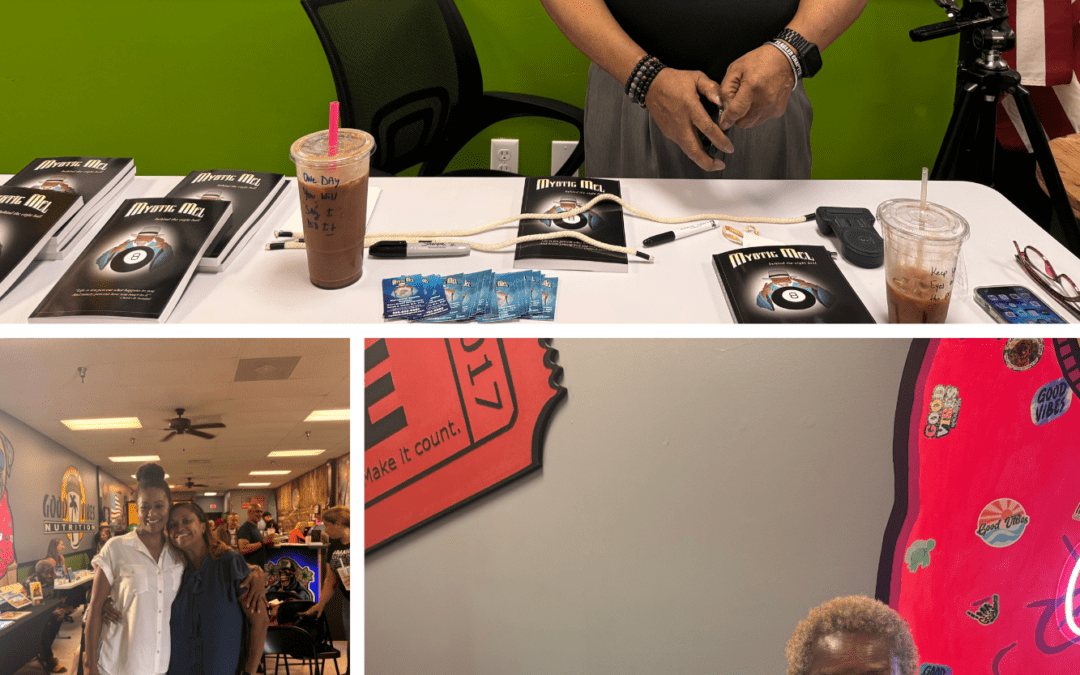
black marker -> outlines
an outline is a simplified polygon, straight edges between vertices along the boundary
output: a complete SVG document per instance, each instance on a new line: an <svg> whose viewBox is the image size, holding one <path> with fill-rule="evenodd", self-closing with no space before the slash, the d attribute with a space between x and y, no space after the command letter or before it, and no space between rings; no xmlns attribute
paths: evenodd
<svg viewBox="0 0 1080 675"><path fill-rule="evenodd" d="M650 247L670 242L687 236L718 227L718 223L714 220L704 222L688 226L653 236L645 239L641 244L645 247Z"/></svg>
<svg viewBox="0 0 1080 675"><path fill-rule="evenodd" d="M390 258L452 257L465 256L470 254L471 248L465 244L423 241L416 243L408 243L404 241L381 241L372 245L369 250L370 257Z"/></svg>

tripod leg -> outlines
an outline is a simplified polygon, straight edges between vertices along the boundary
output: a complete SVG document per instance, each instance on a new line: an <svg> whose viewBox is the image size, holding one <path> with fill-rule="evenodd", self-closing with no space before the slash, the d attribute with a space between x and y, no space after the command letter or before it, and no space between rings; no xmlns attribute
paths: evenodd
<svg viewBox="0 0 1080 675"><path fill-rule="evenodd" d="M1049 231L1053 232L1057 223L1065 238L1065 244L1074 255L1080 255L1080 226L1072 210L1070 202L1051 150L1048 138L1039 120L1028 91L1022 86L1017 86L1013 95L1024 126L1048 190L1053 208Z"/></svg>
<svg viewBox="0 0 1080 675"><path fill-rule="evenodd" d="M961 142L964 131L970 128L971 121L969 121L973 91L978 85L968 84L958 90L953 112L931 174L930 178L934 180L946 180L955 179L958 171Z"/></svg>

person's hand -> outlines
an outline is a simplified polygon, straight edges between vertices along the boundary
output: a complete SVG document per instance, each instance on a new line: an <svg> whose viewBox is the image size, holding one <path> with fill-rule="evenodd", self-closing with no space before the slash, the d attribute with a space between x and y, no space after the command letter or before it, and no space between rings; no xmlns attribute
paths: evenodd
<svg viewBox="0 0 1080 675"><path fill-rule="evenodd" d="M304 611L299 613L299 616L303 616L308 617L313 615L317 618L321 615L323 607L317 604Z"/></svg>
<svg viewBox="0 0 1080 675"><path fill-rule="evenodd" d="M63 608L58 608L53 610L52 614L53 614L54 618L59 619L63 619L66 614Z"/></svg>
<svg viewBox="0 0 1080 675"><path fill-rule="evenodd" d="M111 597L108 597L102 607L102 619L103 625L118 624L122 622L122 615L115 606Z"/></svg>
<svg viewBox="0 0 1080 675"><path fill-rule="evenodd" d="M274 542L274 535L268 532L263 538L262 543L266 546L271 546Z"/></svg>
<svg viewBox="0 0 1080 675"><path fill-rule="evenodd" d="M244 611L249 614L254 611L255 606L261 601L265 609L266 594L266 576L264 570L256 566L249 566L250 571L248 576L245 580L246 587L239 600Z"/></svg>
<svg viewBox="0 0 1080 675"><path fill-rule="evenodd" d="M255 595L253 601L249 602L245 602L243 596L241 599L241 606L246 617L253 622L257 617L268 618L268 612L265 594Z"/></svg>
<svg viewBox="0 0 1080 675"><path fill-rule="evenodd" d="M791 65L783 53L771 44L765 44L741 57L730 65L720 86L724 110L719 127L725 131L732 126L747 129L783 115L795 83Z"/></svg>
<svg viewBox="0 0 1080 675"><path fill-rule="evenodd" d="M651 116L665 137L677 144L689 158L705 171L717 171L724 168L724 163L718 159L711 158L700 145L696 130L700 130L718 148L725 152L733 152L733 146L714 121L710 119L698 97L703 96L721 106L721 86L701 72L664 68L656 76L648 90L646 97L646 104Z"/></svg>

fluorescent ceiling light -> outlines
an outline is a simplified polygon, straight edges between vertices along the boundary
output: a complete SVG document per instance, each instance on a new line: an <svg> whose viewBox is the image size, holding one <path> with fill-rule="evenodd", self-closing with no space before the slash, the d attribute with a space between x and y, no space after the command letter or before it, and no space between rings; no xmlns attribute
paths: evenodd
<svg viewBox="0 0 1080 675"><path fill-rule="evenodd" d="M326 449L307 449L305 450L280 450L269 453L268 457L288 457L311 456L315 456L323 453Z"/></svg>
<svg viewBox="0 0 1080 675"><path fill-rule="evenodd" d="M238 483L238 487L261 487L270 486L271 483L267 482L263 483Z"/></svg>
<svg viewBox="0 0 1080 675"><path fill-rule="evenodd" d="M326 421L350 421L350 409L339 409L337 410L318 410L314 411L304 420L305 422Z"/></svg>
<svg viewBox="0 0 1080 675"><path fill-rule="evenodd" d="M155 462L160 461L160 457L157 455L146 455L142 456L113 456L109 457L110 461L119 463L122 462Z"/></svg>
<svg viewBox="0 0 1080 675"><path fill-rule="evenodd" d="M137 417L123 417L121 418L106 418L63 420L60 422L70 429L75 431L88 430L143 428Z"/></svg>
<svg viewBox="0 0 1080 675"><path fill-rule="evenodd" d="M285 475L291 473L291 470L269 470L265 471L251 471L248 475Z"/></svg>
<svg viewBox="0 0 1080 675"><path fill-rule="evenodd" d="M216 496L219 494L216 492L207 492L202 495L205 496L209 497L212 496Z"/></svg>

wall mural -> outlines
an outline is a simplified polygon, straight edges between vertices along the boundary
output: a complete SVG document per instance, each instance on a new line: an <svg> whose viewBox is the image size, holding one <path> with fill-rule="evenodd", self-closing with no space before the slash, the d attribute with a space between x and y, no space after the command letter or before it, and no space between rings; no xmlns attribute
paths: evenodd
<svg viewBox="0 0 1080 675"><path fill-rule="evenodd" d="M365 551L373 551L541 467L543 442L551 413L567 393L559 383L563 371L556 363L557 352L544 340L449 339L443 340L405 339L365 340L365 451L364 455Z"/></svg>
<svg viewBox="0 0 1080 675"><path fill-rule="evenodd" d="M334 496L334 504L349 507L350 503L350 454L346 454L335 460L335 472L337 477L337 481Z"/></svg>
<svg viewBox="0 0 1080 675"><path fill-rule="evenodd" d="M2 448L0 455L0 586L6 586L16 582L17 563L14 546L14 526L11 508L9 504L8 486L14 461L14 447L6 435L0 432L0 444Z"/></svg>
<svg viewBox="0 0 1080 675"><path fill-rule="evenodd" d="M1072 675L1080 671L1080 453L1077 449L1080 428L1080 343L1075 339L951 340L915 341L909 355L896 412L894 451L897 500L886 532L876 594L909 620L920 653L921 675L959 673Z"/></svg>
<svg viewBox="0 0 1080 675"><path fill-rule="evenodd" d="M289 533L297 522L309 522L329 506L331 485L331 464L327 463L283 485L276 490L277 508L277 520L282 532Z"/></svg>

